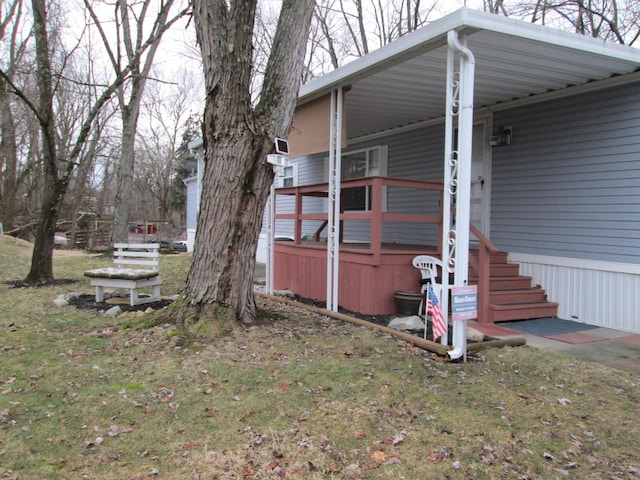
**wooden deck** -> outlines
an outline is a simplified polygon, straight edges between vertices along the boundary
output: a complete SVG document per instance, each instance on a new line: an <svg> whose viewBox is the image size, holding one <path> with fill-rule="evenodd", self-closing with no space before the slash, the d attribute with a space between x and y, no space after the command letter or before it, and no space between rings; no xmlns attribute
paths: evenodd
<svg viewBox="0 0 640 480"><path fill-rule="evenodd" d="M420 272L410 263L416 255L424 254L437 255L437 248L432 246L389 244L382 244L378 255L373 253L369 244L344 243L340 245L340 254L339 280L340 290L338 302L341 307L367 315L389 315L397 313L394 297L395 291L406 291L419 292ZM279 242L275 242L274 287L279 290L289 289L304 297L326 302L327 266L327 247L325 243L315 242L306 242L296 245L292 242Z"/></svg>
<svg viewBox="0 0 640 480"><path fill-rule="evenodd" d="M415 256L425 254L441 258L442 246L442 211L443 187L440 183L382 177L368 177L343 182L343 189L365 187L371 191L371 209L363 212L344 212L341 207L339 233L344 233L343 223L350 220L369 220L369 243L346 243L341 241L339 248L338 303L342 308L368 315L391 315L397 313L394 294L398 291L419 292L420 273L411 263ZM276 195L294 196L294 213L276 213L275 220L293 221L293 241L276 241L274 247L274 288L278 290L290 290L301 296L320 301L327 300L327 244L318 240L327 224L327 213L303 212L303 197L326 197L328 187L325 183L277 189ZM507 254L499 251L474 225L470 225L470 231L478 241L478 249L469 253L469 284L478 286L478 321L486 323L557 315L557 304L546 300L546 294L538 287L532 288L531 278L518 275L519 266L507 263ZM438 230L438 246L382 243L383 224L391 224L395 222L433 224ZM383 207L384 188L396 188L430 192L431 201L439 206L431 209L435 214L424 215L407 212L387 212ZM303 240L303 221L312 221L320 225L312 236L304 235L316 241Z"/></svg>

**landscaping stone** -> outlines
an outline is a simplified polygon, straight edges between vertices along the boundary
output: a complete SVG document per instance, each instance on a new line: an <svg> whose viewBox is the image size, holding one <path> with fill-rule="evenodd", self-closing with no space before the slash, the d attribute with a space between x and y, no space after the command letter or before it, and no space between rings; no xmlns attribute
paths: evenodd
<svg viewBox="0 0 640 480"><path fill-rule="evenodd" d="M388 327L391 328L402 331L407 330L425 330L425 325L422 319L416 315L407 317L401 317L395 318L389 322Z"/></svg>
<svg viewBox="0 0 640 480"><path fill-rule="evenodd" d="M114 318L121 314L122 313L122 309L118 306L114 306L105 312L104 315L108 317Z"/></svg>
<svg viewBox="0 0 640 480"><path fill-rule="evenodd" d="M293 291L289 290L275 290L273 295L287 297L291 298L295 297L295 293Z"/></svg>
<svg viewBox="0 0 640 480"><path fill-rule="evenodd" d="M57 307L63 307L68 305L68 300L67 300L65 295L63 294L61 295L59 295L53 302L53 304Z"/></svg>

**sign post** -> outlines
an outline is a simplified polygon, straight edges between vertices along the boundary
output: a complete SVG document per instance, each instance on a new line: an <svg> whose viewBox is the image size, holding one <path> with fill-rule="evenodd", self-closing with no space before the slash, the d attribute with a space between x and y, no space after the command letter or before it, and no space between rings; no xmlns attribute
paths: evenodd
<svg viewBox="0 0 640 480"><path fill-rule="evenodd" d="M477 309L478 302L477 299L477 285L473 285L471 286L453 286L451 289L451 310L453 322L461 322L458 327L464 331L466 337L466 326L467 320L473 320L478 318ZM464 361L466 361L466 340L464 343Z"/></svg>

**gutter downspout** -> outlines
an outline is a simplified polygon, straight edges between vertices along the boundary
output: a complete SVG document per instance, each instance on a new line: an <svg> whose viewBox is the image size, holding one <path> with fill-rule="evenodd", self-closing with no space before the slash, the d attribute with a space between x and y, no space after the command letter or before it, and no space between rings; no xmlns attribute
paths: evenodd
<svg viewBox="0 0 640 480"><path fill-rule="evenodd" d="M335 183L335 121L336 109L335 100L336 94L334 89L331 93L330 114L329 156L329 166L327 214L328 222L327 248L326 299L326 309L332 311L333 309L333 271L334 233L334 219Z"/></svg>
<svg viewBox="0 0 640 480"><path fill-rule="evenodd" d="M456 53L460 55L460 73L459 77L460 87L458 130L457 186L456 193L455 271L454 282L455 287L468 286L469 235L470 213L470 196L473 117L475 61L473 53L464 44L459 41L457 31L451 29L447 34L448 49L451 54ZM451 359L456 359L462 356L466 357L466 320L455 320L453 324L453 350L447 352Z"/></svg>
<svg viewBox="0 0 640 480"><path fill-rule="evenodd" d="M327 310L338 312L339 275L340 231L341 164L343 100L343 88L341 87L331 92L330 121L329 165L328 194L328 226L327 251L327 287L326 300Z"/></svg>
<svg viewBox="0 0 640 480"><path fill-rule="evenodd" d="M334 222L334 244L333 267L333 274L332 311L338 312L339 302L339 263L340 249L341 227L341 189L342 175L341 171L342 161L342 127L343 123L342 119L343 115L343 88L341 87L336 90L336 96L335 135L335 191L334 214L333 218Z"/></svg>

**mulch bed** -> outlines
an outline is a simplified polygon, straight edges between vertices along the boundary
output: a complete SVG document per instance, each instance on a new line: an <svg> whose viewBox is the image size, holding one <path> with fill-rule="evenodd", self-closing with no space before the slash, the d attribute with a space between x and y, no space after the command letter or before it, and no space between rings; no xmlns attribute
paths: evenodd
<svg viewBox="0 0 640 480"><path fill-rule="evenodd" d="M105 301L101 302L95 302L95 295L89 294L82 294L69 298L68 303L76 308L100 311L105 311L116 305ZM53 280L38 282L27 282L23 280L9 280L2 282L14 288L40 288L54 286L60 286L78 283L77 279L53 279ZM156 310L163 308L171 304L174 301L170 299L163 299L159 301L132 306L127 303L124 304L118 303L122 311L145 311L150 307Z"/></svg>
<svg viewBox="0 0 640 480"><path fill-rule="evenodd" d="M395 315L378 315L374 316L366 315L351 311L342 307L338 307L338 312L347 315L374 323L383 326L387 326L392 319L396 317ZM326 309L326 301L319 301L300 296L296 294L293 298L295 301L318 308Z"/></svg>
<svg viewBox="0 0 640 480"><path fill-rule="evenodd" d="M83 309L99 311L104 311L116 306L116 304L105 302L95 302L95 295L85 294L81 294L76 296L69 298L69 304L79 309ZM150 308L157 310L161 309L171 304L174 301L170 299L163 299L159 301L146 303L139 305L132 306L127 303L119 303L117 304L122 310L127 312L144 311Z"/></svg>

